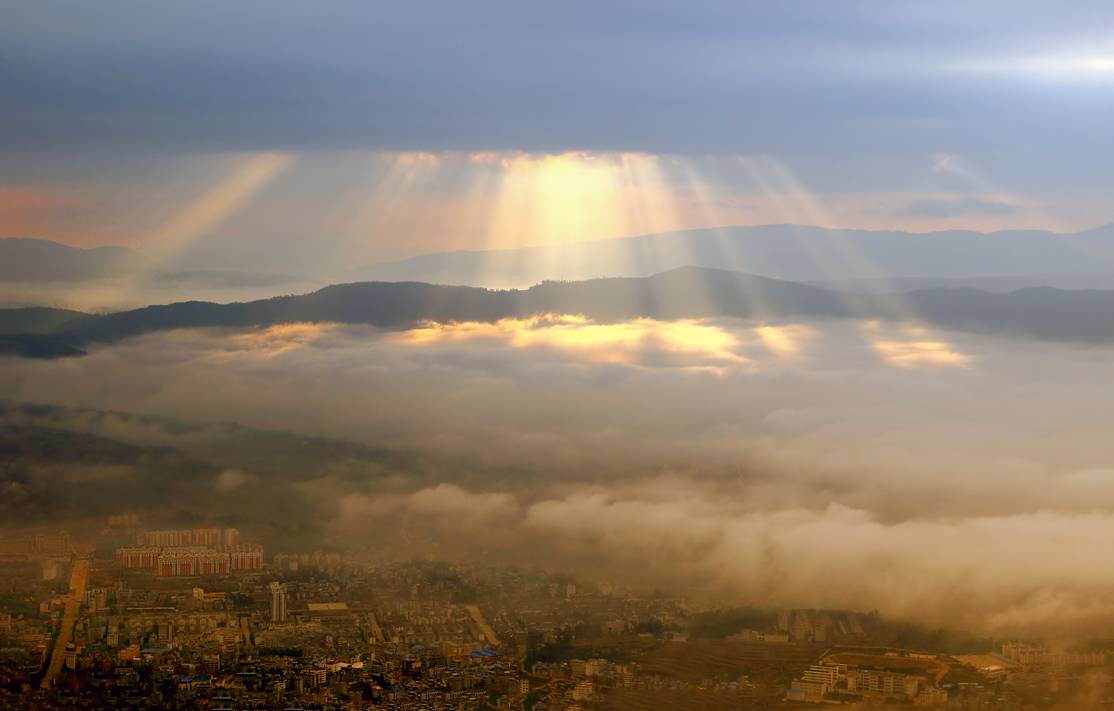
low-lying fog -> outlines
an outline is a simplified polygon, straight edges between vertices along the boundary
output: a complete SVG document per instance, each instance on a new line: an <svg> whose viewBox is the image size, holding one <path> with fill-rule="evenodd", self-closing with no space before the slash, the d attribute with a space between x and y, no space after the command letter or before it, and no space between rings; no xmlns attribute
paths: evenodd
<svg viewBox="0 0 1114 711"><path fill-rule="evenodd" d="M447 535L476 550L568 565L580 562L745 602L866 609L999 633L1038 629L1068 632L1114 621L1114 480L1110 403L1114 402L1114 349L1007 340L869 323L757 324L725 320L603 325L557 316L492 324L436 325L399 333L352 326L293 325L249 332L181 331L147 336L93 349L88 357L50 361L6 360L0 372L0 396L16 400L164 415L191 421L227 421L431 453L445 462L467 461L487 474L459 477L447 466L436 480L391 478L356 491L332 489L326 481L306 496L336 496L334 530L356 540L400 521ZM250 472L231 472L218 481L221 491L266 484Z"/></svg>

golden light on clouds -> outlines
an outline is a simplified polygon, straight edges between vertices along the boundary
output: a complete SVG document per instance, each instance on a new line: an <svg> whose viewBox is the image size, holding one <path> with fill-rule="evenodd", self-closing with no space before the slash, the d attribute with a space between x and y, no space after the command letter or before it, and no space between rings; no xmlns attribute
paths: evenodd
<svg viewBox="0 0 1114 711"><path fill-rule="evenodd" d="M870 341L872 347L886 362L897 367L908 368L927 366L967 367L972 361L972 357L957 350L954 345L945 340L922 340L912 339L908 340L879 338Z"/></svg>
<svg viewBox="0 0 1114 711"><path fill-rule="evenodd" d="M222 344L207 355L216 362L258 358L264 361L305 348L391 348L408 349L461 348L485 350L532 350L533 357L587 364L607 364L711 372L722 376L738 368L754 373L760 370L810 368L819 361L853 352L880 356L887 364L901 369L971 367L975 358L953 343L927 329L909 324L893 325L876 322L848 323L844 329L798 323L770 324L734 319L680 319L671 321L642 318L610 323L597 322L582 315L549 313L520 318L505 318L495 321L423 322L399 331L360 324L298 322L251 329L219 329ZM189 329L176 332L181 339L195 338Z"/></svg>
<svg viewBox="0 0 1114 711"><path fill-rule="evenodd" d="M764 346L773 354L783 358L793 358L801 355L805 342L816 336L816 330L804 324L788 324L786 325L765 325L754 328L754 332L759 338Z"/></svg>
<svg viewBox="0 0 1114 711"><path fill-rule="evenodd" d="M701 367L744 364L750 361L739 352L739 339L728 330L720 326L697 320L660 321L644 318L616 323L597 323L578 315L548 315L522 319L510 318L492 322L427 323L420 327L395 334L395 341L402 344L420 346L448 343L487 340L514 348L551 348L589 362L629 364L633 365L650 363L680 367Z"/></svg>
<svg viewBox="0 0 1114 711"><path fill-rule="evenodd" d="M880 356L891 365L903 368L911 368L928 366L967 367L973 362L973 358L968 354L962 352L952 343L923 326L907 324L896 326L889 326L878 320L871 320L859 323L859 330L876 354Z"/></svg>
<svg viewBox="0 0 1114 711"><path fill-rule="evenodd" d="M876 351L890 364L901 367L915 367L927 365L944 366L966 366L971 362L971 357L957 351L946 341L902 341L880 340L872 343Z"/></svg>
<svg viewBox="0 0 1114 711"><path fill-rule="evenodd" d="M219 361L231 360L243 356L273 358L288 352L308 346L325 334L339 327L336 323L319 323L297 322L235 332L227 335L222 343L223 347L210 352L210 357Z"/></svg>

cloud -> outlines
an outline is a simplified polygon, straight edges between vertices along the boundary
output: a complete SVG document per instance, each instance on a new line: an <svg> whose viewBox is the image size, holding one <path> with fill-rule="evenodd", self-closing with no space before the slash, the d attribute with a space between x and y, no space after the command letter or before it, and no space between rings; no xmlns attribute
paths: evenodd
<svg viewBox="0 0 1114 711"><path fill-rule="evenodd" d="M427 517L449 528L465 526L469 523L489 524L498 519L512 517L517 513L517 502L512 494L505 492L479 492L467 490L456 484L441 483L404 494L381 493L374 495L356 492L345 496L340 505L341 517L346 526L358 525L363 522L393 515L405 514L420 519Z"/></svg>
<svg viewBox="0 0 1114 711"><path fill-rule="evenodd" d="M676 499L649 501L632 494L584 493L536 503L529 510L524 526L561 541L566 548L601 547L630 567L649 557L668 560L679 575L708 580L768 604L848 608L879 607L892 614L959 623L999 633L1051 624L1074 629L1098 616L1114 620L1114 575L1084 562L1114 542L1114 515L1109 513L1069 514L1045 512L951 520L911 520L885 525L869 512L834 504L822 509L747 510L723 489L711 493L699 482L677 481Z"/></svg>
<svg viewBox="0 0 1114 711"><path fill-rule="evenodd" d="M139 146L193 150L302 150L352 148L435 150L644 150L656 152L782 153L839 146L838 165L847 153L977 146L988 139L1039 135L1055 141L1042 152L1077 154L1093 141L1085 130L1061 130L1081 116L1047 108L1048 88L1013 78L1009 91L989 92L1002 78L974 75L962 67L987 58L1024 55L1033 45L1070 49L1096 33L1110 9L1098 4L1070 17L1035 4L1020 13L1009 3L934 5L932 9L857 3L851 8L709 1L681 9L667 3L641 3L635 13L624 3L573 4L553 9L498 1L460 7L378 6L342 1L323 14L253 2L230 5L193 4L167 10L110 2L91 10L52 11L51 4L25 3L8 17L0 37L6 49L0 80L12 107L0 125L6 146ZM1088 110L1085 97L1067 96L1091 124L1100 125L1101 112ZM983 29L990 23L1001 29L989 42Z"/></svg>
<svg viewBox="0 0 1114 711"><path fill-rule="evenodd" d="M238 489L255 481L255 477L239 469L226 469L218 475L215 486L218 493L227 493Z"/></svg>
<svg viewBox="0 0 1114 711"><path fill-rule="evenodd" d="M571 318L526 325L532 336L519 342L520 326L388 334L357 326L295 326L245 332L179 331L131 339L71 361L8 361L0 373L0 397L166 416L191 422L228 422L352 440L386 452L412 452L410 459L338 454L274 466L258 452L289 460L300 449L223 424L185 426L102 413L9 414L5 425L40 424L133 442L175 447L218 466L206 477L217 490L238 495L243 486L264 486L283 508L284 534L293 539L311 527L340 545L379 545L388 555L425 554L529 562L649 585L679 586L717 601L863 608L997 631L1074 631L1111 618L1114 575L1097 563L1114 542L1114 487L1107 444L1110 352L1106 349L900 329L880 333L851 323L759 324L727 319L700 323L739 359L720 359L715 369L697 367L707 355L695 349L674 352L670 361L626 349L624 340L603 339L596 347L629 355L610 360L582 347L560 347L537 331L585 326ZM872 339L909 344L912 353L963 353L964 367L880 353ZM14 498L32 495L20 479L5 484Z"/></svg>
<svg viewBox="0 0 1114 711"><path fill-rule="evenodd" d="M293 272L308 280L339 273L360 255L370 263L434 251L596 238L719 225L820 221L845 228L1084 228L1110 221L1111 173L1097 157L1108 153L1108 82L1034 81L1029 72L971 72L980 63L1023 65L1037 47L1063 69L1109 78L1100 28L1109 25L1111 7L1093 2L1077 14L1058 13L1037 3L933 3L930 7L854 2L851 7L714 0L681 7L660 2L563 3L560 10L501 1L446 7L337 2L322 14L255 1L231 4L191 3L170 9L107 1L90 10L20 1L1 28L0 90L8 101L0 118L0 182L31 190L79 195L81 204L0 209L0 230L77 244L148 244L154 234L199 232L170 250L186 264ZM644 181L615 198L583 174L557 192L544 185L521 200L507 199L515 180L446 164L426 191L422 171L374 174L372 156L497 155L509 164L515 155L644 155L682 157L707 178L706 184L655 190ZM778 199L699 160L772 157L791 169L823 211L780 210ZM959 156L1000 193L1021 196L1020 201L908 199L956 181L947 156ZM235 164L271 154L292 155L288 171L259 165L238 176ZM654 218L649 226L622 217L625 205ZM490 219L519 203L514 219ZM929 156L944 156L935 173L925 162Z"/></svg>

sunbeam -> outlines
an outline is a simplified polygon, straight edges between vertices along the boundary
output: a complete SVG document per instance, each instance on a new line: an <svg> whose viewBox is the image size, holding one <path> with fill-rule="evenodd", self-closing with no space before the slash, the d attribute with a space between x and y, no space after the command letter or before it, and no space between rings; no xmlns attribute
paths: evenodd
<svg viewBox="0 0 1114 711"><path fill-rule="evenodd" d="M150 238L145 251L149 257L159 263L164 264L180 254L192 239L206 235L241 208L280 174L289 168L294 159L290 154L264 153L245 157L220 181L169 218Z"/></svg>
<svg viewBox="0 0 1114 711"><path fill-rule="evenodd" d="M587 240L651 234L696 227L714 227L738 216L723 217L709 204L711 192L685 158L641 153L588 153L535 154L515 152L449 153L433 154L375 153L363 185L351 188L342 202L357 204L343 220L347 259L354 263L382 261L376 247L385 237L410 239L410 253L422 253L424 245L435 239L438 248L501 250L530 248L518 256L517 271L543 271L561 280L599 276L581 251L562 249L566 245ZM499 254L477 255L480 282L495 286L524 286L519 282L506 283L496 264ZM672 261L664 255L650 252L639 256L640 265L631 265L632 271L644 271Z"/></svg>

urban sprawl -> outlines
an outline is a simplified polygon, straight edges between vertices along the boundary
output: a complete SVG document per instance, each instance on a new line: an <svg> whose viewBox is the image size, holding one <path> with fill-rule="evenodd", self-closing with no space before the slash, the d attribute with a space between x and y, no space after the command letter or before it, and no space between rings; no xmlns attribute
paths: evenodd
<svg viewBox="0 0 1114 711"><path fill-rule="evenodd" d="M61 531L8 531L0 541L0 708L61 709L142 708L211 709L476 709L805 708L838 705L998 709L1046 708L1077 697L1114 705L1107 645L1051 646L1038 641L1000 640L991 647L951 650L911 645L908 630L872 614L823 610L699 609L680 597L660 592L640 592L552 571L431 561L386 561L355 552L272 552L232 527L144 527L133 514L110 517L98 535L79 540Z"/></svg>

